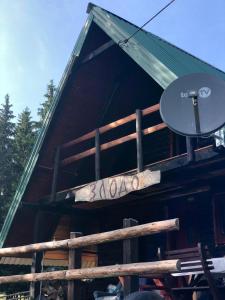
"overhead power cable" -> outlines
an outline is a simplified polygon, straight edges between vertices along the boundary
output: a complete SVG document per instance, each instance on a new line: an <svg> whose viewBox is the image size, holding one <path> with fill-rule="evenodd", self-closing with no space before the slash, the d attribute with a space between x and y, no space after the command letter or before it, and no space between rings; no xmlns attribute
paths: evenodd
<svg viewBox="0 0 225 300"><path fill-rule="evenodd" d="M146 22L140 27L132 34L127 38L118 42L119 45L124 44L125 44L134 36L148 24L154 19L167 8L174 2L176 1L174 0L172 0L155 14Z"/></svg>

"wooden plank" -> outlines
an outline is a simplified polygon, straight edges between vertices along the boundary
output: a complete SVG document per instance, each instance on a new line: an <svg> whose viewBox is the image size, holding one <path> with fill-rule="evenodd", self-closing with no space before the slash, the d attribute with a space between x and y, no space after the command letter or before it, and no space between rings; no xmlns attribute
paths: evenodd
<svg viewBox="0 0 225 300"><path fill-rule="evenodd" d="M25 282L33 282L50 280L66 280L89 279L99 278L116 277L130 275L155 274L171 273L180 271L180 260L168 260L166 261L147 262L141 263L137 263L122 265L116 265L100 267L79 269L58 271L49 272L32 274L5 276L0 276L0 284L12 283Z"/></svg>
<svg viewBox="0 0 225 300"><path fill-rule="evenodd" d="M190 248L186 248L175 250L173 250L165 251L166 256L167 255L180 255L186 253L197 253L199 255L198 247L194 247Z"/></svg>
<svg viewBox="0 0 225 300"><path fill-rule="evenodd" d="M143 157L142 140L142 114L141 110L136 110L136 138L137 156L137 168L138 172L142 172L144 168L143 165Z"/></svg>
<svg viewBox="0 0 225 300"><path fill-rule="evenodd" d="M120 119L108 124L101 127L99 129L100 134L102 134L109 131L114 128L116 128L120 126L135 120L136 119L136 115L135 113ZM63 144L61 147L63 149L73 146L77 144L85 141L95 137L95 130L92 131L84 135L73 140ZM159 110L159 104L157 104L142 110L142 115L145 116L155 112Z"/></svg>
<svg viewBox="0 0 225 300"><path fill-rule="evenodd" d="M100 148L102 152L103 151L104 151L124 143L135 139L137 138L137 132L130 134L112 141L102 144ZM95 148L92 148L90 149L75 155L69 157L62 160L61 162L61 166L65 166L79 160L92 155L95 154L96 150ZM146 135L151 134L155 132L163 129L167 127L166 124L162 123L159 124L154 126L152 126L143 130L143 134Z"/></svg>
<svg viewBox="0 0 225 300"><path fill-rule="evenodd" d="M0 248L0 256L11 256L34 252L37 251L42 251L60 249L77 248L100 244L114 241L143 236L148 235L175 230L179 230L179 219L172 219L168 220L150 223L145 224L123 229L119 229L102 233L99 233L73 239L69 239L58 241L54 241L32 244L24 246L20 246L9 248Z"/></svg>
<svg viewBox="0 0 225 300"><path fill-rule="evenodd" d="M144 171L130 176L117 176L111 177L96 181L92 183L87 185L80 189L75 191L75 202L85 201L92 202L100 200L112 200L120 198L132 192L147 188L148 187L155 184L159 184L161 180L161 175L160 171L155 171L151 172L149 169Z"/></svg>
<svg viewBox="0 0 225 300"><path fill-rule="evenodd" d="M135 263L139 261L138 246L138 240L137 238L135 239L127 239L123 240L123 264ZM124 279L124 296L126 296L131 293L139 290L139 278L136 276L125 276ZM138 221L130 218L128 219L124 219L123 222L123 228L127 228L132 226L136 226L138 225Z"/></svg>
<svg viewBox="0 0 225 300"><path fill-rule="evenodd" d="M73 269L80 269L81 267L82 258L81 257L82 254L81 249L75 249L77 250L71 249L69 249L69 253L68 270ZM68 282L68 286L67 299L70 300L81 300L81 296L80 283L76 281L72 280L69 280ZM70 235L70 239L76 238L82 236L82 233L78 232L71 232Z"/></svg>

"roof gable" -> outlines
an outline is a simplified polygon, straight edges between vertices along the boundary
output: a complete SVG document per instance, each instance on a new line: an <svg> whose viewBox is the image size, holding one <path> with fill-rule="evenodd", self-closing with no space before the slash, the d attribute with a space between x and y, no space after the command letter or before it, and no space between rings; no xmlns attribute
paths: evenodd
<svg viewBox="0 0 225 300"><path fill-rule="evenodd" d="M178 77L193 72L207 72L225 79L225 73L202 61L180 49L174 46L154 35L143 30L141 30L125 44L120 42L120 47L159 84L162 88L166 88L170 83ZM126 39L137 30L136 26L109 12L99 7L92 5L89 11L89 15L77 41L67 66L60 82L57 93L48 114L46 116L44 125L35 144L29 160L20 181L8 213L0 235L0 247L2 247L6 238L15 215L38 160L40 151L42 147L52 119L57 106L59 102L71 70L76 64L85 39L92 22L96 23L108 36L117 43Z"/></svg>

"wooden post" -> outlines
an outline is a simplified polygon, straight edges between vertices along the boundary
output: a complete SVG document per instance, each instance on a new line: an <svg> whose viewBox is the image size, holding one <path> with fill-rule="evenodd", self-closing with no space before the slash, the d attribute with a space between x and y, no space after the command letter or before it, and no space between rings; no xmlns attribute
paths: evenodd
<svg viewBox="0 0 225 300"><path fill-rule="evenodd" d="M68 269L80 269L81 267L81 261L82 263L81 256L82 252L81 249L69 249L69 256ZM70 300L80 300L81 298L80 282L78 281L71 280L69 281L68 282L68 288L67 299ZM70 235L70 239L75 238L82 236L82 233L78 232L71 232Z"/></svg>
<svg viewBox="0 0 225 300"><path fill-rule="evenodd" d="M142 111L138 109L136 111L136 131L137 137L136 137L137 155L137 168L138 172L142 172L143 170L143 157L142 140Z"/></svg>
<svg viewBox="0 0 225 300"><path fill-rule="evenodd" d="M55 157L54 158L54 162L53 177L52 181L51 196L51 202L54 202L55 200L56 193L57 189L58 175L59 168L60 164L60 148L59 145L56 149Z"/></svg>
<svg viewBox="0 0 225 300"><path fill-rule="evenodd" d="M138 239L136 238L134 239L127 239L123 241L123 264L135 263L138 262L139 257L138 252ZM124 296L126 296L131 293L139 290L139 278L136 276L126 276L124 279ZM138 221L130 218L128 219L124 219L123 222L123 226L124 228L133 226L138 225Z"/></svg>
<svg viewBox="0 0 225 300"><path fill-rule="evenodd" d="M95 134L95 180L99 180L100 178L100 136L99 129L96 129Z"/></svg>
<svg viewBox="0 0 225 300"><path fill-rule="evenodd" d="M42 270L42 266L43 252L34 252L32 256L32 262L31 269L31 273L40 273ZM33 239L35 243L39 242L40 236L40 229L39 231L40 223L40 211L38 211L35 218L34 228L33 235ZM31 282L30 285L30 300L34 300L40 293L40 282Z"/></svg>
<svg viewBox="0 0 225 300"><path fill-rule="evenodd" d="M186 141L187 157L188 163L194 162L195 160L195 155L193 142L193 138L189 137L186 137Z"/></svg>

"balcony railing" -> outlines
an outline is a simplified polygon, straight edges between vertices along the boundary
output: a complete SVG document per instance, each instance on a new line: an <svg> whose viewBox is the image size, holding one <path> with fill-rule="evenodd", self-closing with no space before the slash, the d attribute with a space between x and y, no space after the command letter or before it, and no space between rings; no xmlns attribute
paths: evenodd
<svg viewBox="0 0 225 300"><path fill-rule="evenodd" d="M155 112L159 110L159 103L143 110L136 110L136 113L135 113L94 130L78 138L66 143L61 145L61 149L67 149L73 146L81 143L90 139L95 138L95 147L94 147L82 152L65 158L60 161L60 166L64 167L68 165L91 155L95 155L95 169L96 179L100 179L100 152L104 151L122 144L129 141L136 139L137 143L137 161L139 172L143 167L143 157L141 144L142 144L142 135L148 135L165 128L167 126L163 123L162 123L143 129L142 128L142 118ZM130 134L108 142L100 145L100 140L99 136L103 134L120 126L127 124L132 121L136 121L136 132Z"/></svg>
<svg viewBox="0 0 225 300"><path fill-rule="evenodd" d="M135 113L110 123L85 134L77 138L59 146L57 148L53 170L53 176L51 194L51 201L54 201L56 194L58 175L59 168L63 168L83 159L95 155L95 180L99 180L101 177L101 166L100 162L101 153L112 148L133 140L136 140L137 171L140 172L144 170L143 161L143 156L142 141L143 137L159 131L166 128L166 124L162 122L150 127L144 128L142 127L143 119L147 116L159 111L159 103L142 110L137 109ZM136 131L127 135L102 143L100 142L102 135L117 128L134 121L136 122ZM74 154L65 156L65 153L71 153L72 147L83 143L92 139L95 139L95 146L84 151ZM187 161L191 162L195 160L195 153L193 145L193 139L187 136L186 141Z"/></svg>
<svg viewBox="0 0 225 300"><path fill-rule="evenodd" d="M136 110L136 112L130 115L120 119L96 129L82 136L61 145L57 149L55 156L55 160L54 164L51 197L53 201L55 197L58 174L59 169L67 166L73 163L90 156L95 155L95 180L99 180L101 171L100 160L101 151L102 152L122 144L136 139L137 164L137 168L138 172L143 171L143 159L142 140L143 136L148 135L161 130L167 127L165 123L160 123L150 127L146 128L142 128L142 118L159 111L159 103L142 110ZM100 136L114 129L129 123L136 120L136 132L129 134L102 144L100 142ZM74 146L82 143L91 139L95 139L95 146L82 152L62 158L62 151L70 149Z"/></svg>

